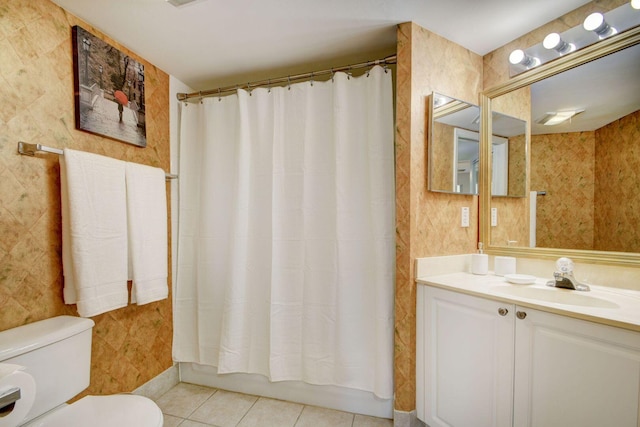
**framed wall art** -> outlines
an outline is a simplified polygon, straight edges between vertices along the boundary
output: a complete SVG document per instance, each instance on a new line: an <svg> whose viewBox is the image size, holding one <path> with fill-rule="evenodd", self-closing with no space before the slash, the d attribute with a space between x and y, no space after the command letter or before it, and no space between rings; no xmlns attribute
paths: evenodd
<svg viewBox="0 0 640 427"><path fill-rule="evenodd" d="M145 95L145 84L144 65L79 26L73 26L74 85L76 129L107 137L119 141L146 148Z"/></svg>

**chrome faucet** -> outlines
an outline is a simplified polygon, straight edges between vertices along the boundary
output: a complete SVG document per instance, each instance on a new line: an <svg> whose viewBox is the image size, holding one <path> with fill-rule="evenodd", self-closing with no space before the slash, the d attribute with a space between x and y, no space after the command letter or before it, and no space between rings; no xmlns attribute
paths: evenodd
<svg viewBox="0 0 640 427"><path fill-rule="evenodd" d="M547 286L562 288L580 291L590 291L589 285L579 283L573 274L573 262L568 258L560 258L556 263L556 267L558 271L554 272L554 280L548 281Z"/></svg>
<svg viewBox="0 0 640 427"><path fill-rule="evenodd" d="M575 277L574 277L572 272L567 273L559 272L554 272L554 280L548 281L546 286L551 286L555 287L575 290L580 291L590 291L589 285L579 283Z"/></svg>

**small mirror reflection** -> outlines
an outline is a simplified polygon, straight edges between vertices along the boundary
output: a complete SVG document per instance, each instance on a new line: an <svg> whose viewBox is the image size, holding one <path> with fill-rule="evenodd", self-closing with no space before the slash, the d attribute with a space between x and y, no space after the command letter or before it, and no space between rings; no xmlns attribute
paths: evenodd
<svg viewBox="0 0 640 427"><path fill-rule="evenodd" d="M434 92L430 100L429 143L428 147L429 159L429 172L428 187L430 191L469 195L477 195L479 183L479 133L480 111L478 106ZM526 186L526 122L500 113L493 113L493 141L492 196L524 197Z"/></svg>
<svg viewBox="0 0 640 427"><path fill-rule="evenodd" d="M480 111L478 106L474 105L434 92L430 98L431 102L429 108L431 119L429 125L428 149L429 155L429 170L428 187L430 191L463 194L478 194L479 127L479 121Z"/></svg>

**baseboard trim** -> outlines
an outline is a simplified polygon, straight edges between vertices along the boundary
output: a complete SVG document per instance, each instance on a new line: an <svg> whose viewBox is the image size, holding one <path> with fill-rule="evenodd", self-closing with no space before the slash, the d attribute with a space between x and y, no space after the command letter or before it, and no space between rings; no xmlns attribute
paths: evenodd
<svg viewBox="0 0 640 427"><path fill-rule="evenodd" d="M149 398L153 400L156 400L177 384L179 381L179 372L178 365L174 363L174 365L161 373L133 391L133 394L141 395Z"/></svg>
<svg viewBox="0 0 640 427"><path fill-rule="evenodd" d="M394 408L394 427L427 427L426 424L417 418L416 410L408 412L396 410Z"/></svg>

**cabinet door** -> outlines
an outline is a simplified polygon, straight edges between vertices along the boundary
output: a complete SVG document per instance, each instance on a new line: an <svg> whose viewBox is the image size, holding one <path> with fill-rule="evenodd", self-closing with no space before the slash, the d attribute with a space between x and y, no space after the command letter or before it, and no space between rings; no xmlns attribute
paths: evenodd
<svg viewBox="0 0 640 427"><path fill-rule="evenodd" d="M525 319L521 313L516 321L516 354L514 416L514 427L601 427L605 426L626 427L638 427L640 376L640 333L524 308L516 307L517 312L526 313Z"/></svg>
<svg viewBox="0 0 640 427"><path fill-rule="evenodd" d="M514 309L512 305L420 285L418 299L418 328L417 405L418 417L432 427L494 427L511 426L512 421Z"/></svg>

